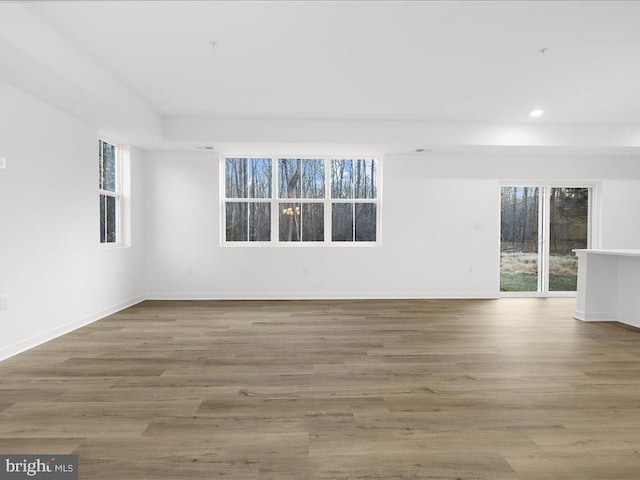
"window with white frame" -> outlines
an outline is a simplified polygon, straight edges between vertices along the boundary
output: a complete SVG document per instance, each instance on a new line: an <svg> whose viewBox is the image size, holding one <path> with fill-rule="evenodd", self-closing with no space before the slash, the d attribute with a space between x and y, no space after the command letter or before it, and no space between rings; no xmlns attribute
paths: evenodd
<svg viewBox="0 0 640 480"><path fill-rule="evenodd" d="M119 150L116 146L99 139L99 197L100 219L100 243L107 244L112 243L114 244L120 242L120 217L121 191Z"/></svg>
<svg viewBox="0 0 640 480"><path fill-rule="evenodd" d="M258 242L262 244L345 244L350 243L375 244L379 237L379 184L378 163L377 159L303 157L285 156L226 156L223 160L223 221L224 229L223 242L227 244L238 244Z"/></svg>

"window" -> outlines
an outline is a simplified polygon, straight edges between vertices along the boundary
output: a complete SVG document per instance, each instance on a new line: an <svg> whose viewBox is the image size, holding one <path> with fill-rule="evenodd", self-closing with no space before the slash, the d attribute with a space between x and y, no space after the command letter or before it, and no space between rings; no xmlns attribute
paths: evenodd
<svg viewBox="0 0 640 480"><path fill-rule="evenodd" d="M225 202L226 234L227 241L271 241L271 215L270 200L272 196L272 161L268 158L226 158L225 163L225 198L234 200Z"/></svg>
<svg viewBox="0 0 640 480"><path fill-rule="evenodd" d="M117 147L102 140L99 140L99 197L100 219L100 243L118 243L120 240L120 213L121 195L119 151Z"/></svg>
<svg viewBox="0 0 640 480"><path fill-rule="evenodd" d="M347 241L359 241L372 242L376 241L376 229L377 207L375 200L377 196L376 176L377 177L375 160L363 160L341 159L331 161L332 235L332 241L336 242Z"/></svg>
<svg viewBox="0 0 640 480"><path fill-rule="evenodd" d="M504 292L538 292L542 293L576 291L577 281L577 260L572 249L590 248L591 210L591 187L576 186L528 185L526 186L501 186L501 244L500 289Z"/></svg>
<svg viewBox="0 0 640 480"><path fill-rule="evenodd" d="M330 158L281 156L271 157L242 157L228 156L223 159L223 218L225 243L289 244L372 244L378 241L379 182L377 159Z"/></svg>

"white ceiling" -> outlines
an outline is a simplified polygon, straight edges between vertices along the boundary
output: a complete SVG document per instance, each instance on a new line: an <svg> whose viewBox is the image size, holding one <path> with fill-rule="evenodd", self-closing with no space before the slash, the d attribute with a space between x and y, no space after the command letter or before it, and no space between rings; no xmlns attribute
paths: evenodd
<svg viewBox="0 0 640 480"><path fill-rule="evenodd" d="M162 116L218 116L284 118L336 118L444 122L531 123L528 112L537 106L547 113L539 122L615 123L640 124L640 2L548 2L418 2L384 1L362 2L330 1L308 2L106 1L28 2L28 9L144 99ZM218 42L214 50L208 42ZM538 51L547 48L545 56Z"/></svg>

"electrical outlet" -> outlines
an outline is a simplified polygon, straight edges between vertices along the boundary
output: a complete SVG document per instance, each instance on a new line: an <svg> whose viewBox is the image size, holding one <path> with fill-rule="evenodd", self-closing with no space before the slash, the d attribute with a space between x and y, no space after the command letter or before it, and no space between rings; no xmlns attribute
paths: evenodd
<svg viewBox="0 0 640 480"><path fill-rule="evenodd" d="M193 269L190 265L188 268L187 266L186 273L189 275L193 274Z"/></svg>
<svg viewBox="0 0 640 480"><path fill-rule="evenodd" d="M0 157L0 169L5 170L6 168L6 158L2 157Z"/></svg>
<svg viewBox="0 0 640 480"><path fill-rule="evenodd" d="M0 311L7 310L8 310L8 296L0 296Z"/></svg>
<svg viewBox="0 0 640 480"><path fill-rule="evenodd" d="M474 272L473 273L473 268L472 266L468 266L468 272L469 274L473 274Z"/></svg>
<svg viewBox="0 0 640 480"><path fill-rule="evenodd" d="M474 224L474 229L479 230L485 229L484 228L484 222L480 221L475 221Z"/></svg>

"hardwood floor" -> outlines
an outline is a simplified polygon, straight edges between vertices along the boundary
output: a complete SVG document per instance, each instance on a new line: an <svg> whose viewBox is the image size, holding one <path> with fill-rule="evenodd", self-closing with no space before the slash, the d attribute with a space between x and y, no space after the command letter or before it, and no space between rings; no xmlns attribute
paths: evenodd
<svg viewBox="0 0 640 480"><path fill-rule="evenodd" d="M466 479L602 479L640 479L640 332L617 324L582 323L572 319L576 299L503 299L499 300L196 302L145 302L20 355L0 363L0 453L78 453L81 479Z"/></svg>

